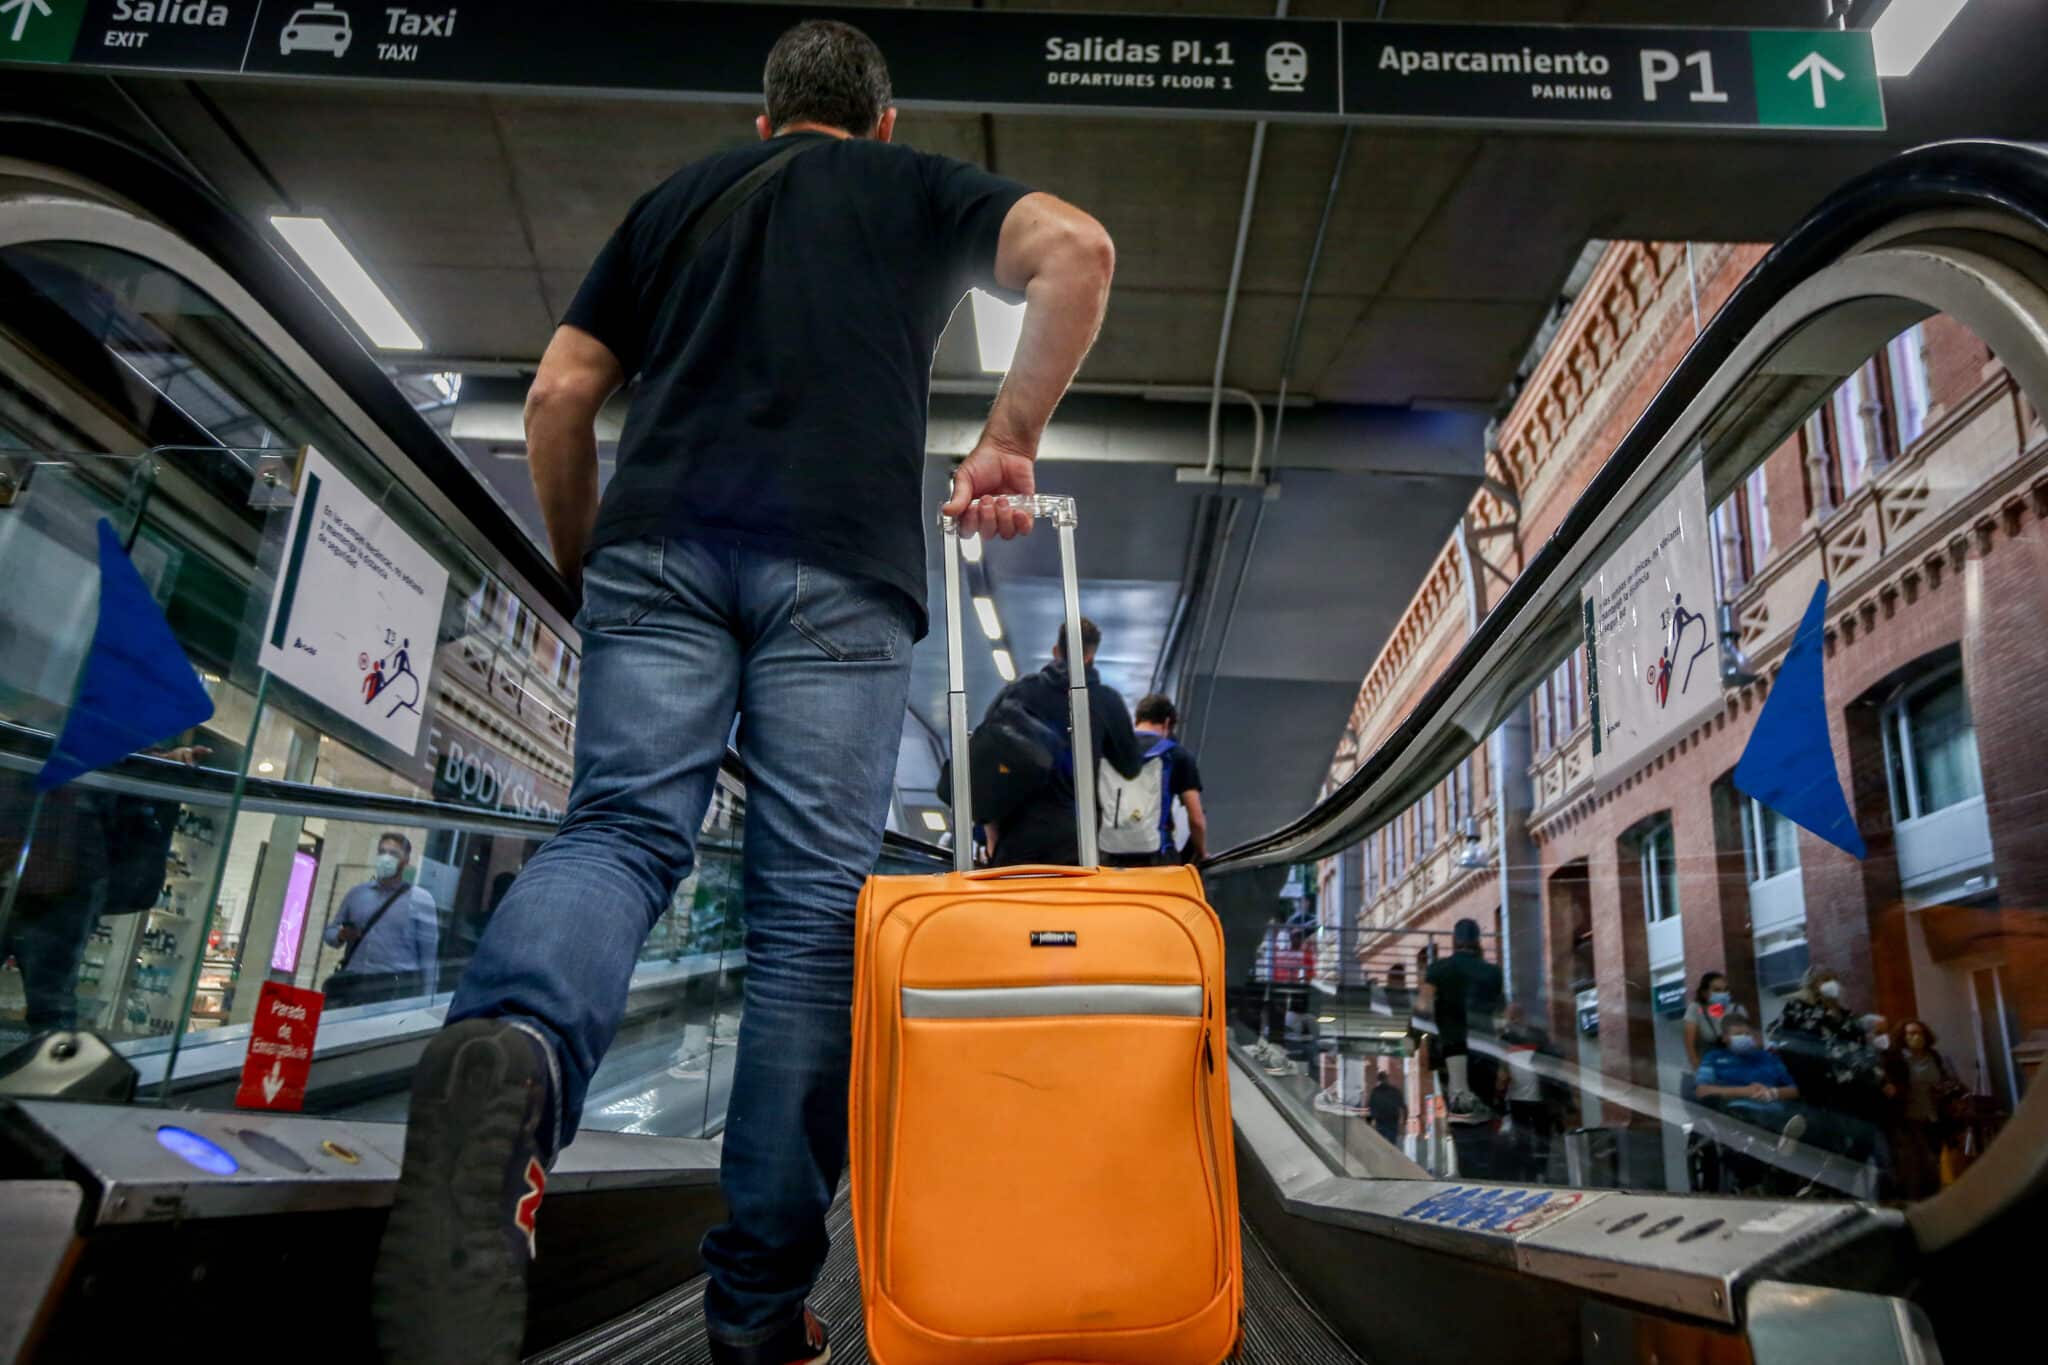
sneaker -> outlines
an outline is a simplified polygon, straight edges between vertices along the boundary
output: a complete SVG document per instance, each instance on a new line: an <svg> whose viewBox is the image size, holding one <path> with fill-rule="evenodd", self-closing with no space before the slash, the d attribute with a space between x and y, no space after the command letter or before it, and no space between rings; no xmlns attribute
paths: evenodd
<svg viewBox="0 0 2048 1365"><path fill-rule="evenodd" d="M446 1027L427 1048L415 1072L402 1170L373 1276L370 1307L382 1359L392 1365L439 1365L454 1361L515 1365L520 1361L525 1327L528 1264L536 1250L535 1223L547 1176L541 1134L552 1118L551 1058L533 1034L502 1020L476 1019Z"/></svg>
<svg viewBox="0 0 2048 1365"><path fill-rule="evenodd" d="M1808 1120L1804 1114L1795 1113L1785 1123L1776 1144L1777 1151L1782 1154L1789 1153L1795 1149L1808 1127Z"/></svg>
<svg viewBox="0 0 2048 1365"><path fill-rule="evenodd" d="M1465 1124L1481 1124L1490 1121L1494 1116L1492 1110L1470 1091L1461 1091L1452 1097L1448 1105L1449 1122Z"/></svg>
<svg viewBox="0 0 2048 1365"><path fill-rule="evenodd" d="M712 1337L709 1342L712 1365L827 1365L831 1358L825 1325L807 1305L801 1317L773 1336L757 1344L744 1347L730 1346Z"/></svg>

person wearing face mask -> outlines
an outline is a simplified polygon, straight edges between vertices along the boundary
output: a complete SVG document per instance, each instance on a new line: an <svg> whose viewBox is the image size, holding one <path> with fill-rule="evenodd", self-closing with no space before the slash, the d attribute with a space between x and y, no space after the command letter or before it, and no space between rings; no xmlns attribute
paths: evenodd
<svg viewBox="0 0 2048 1365"><path fill-rule="evenodd" d="M322 937L328 945L345 947L342 962L325 982L326 1009L428 994L434 989L439 938L437 908L431 893L404 879L413 849L409 839L399 832L385 832L378 840L373 879L350 889Z"/></svg>
<svg viewBox="0 0 2048 1365"><path fill-rule="evenodd" d="M1743 1122L1776 1134L1779 1150L1789 1149L1806 1131L1808 1121L1800 1105L1801 1091L1780 1056L1765 1048L1745 1010L1732 1006L1720 1021L1722 1041L1704 1054L1697 1072L1696 1092L1699 1099Z"/></svg>
<svg viewBox="0 0 2048 1365"><path fill-rule="evenodd" d="M1708 971L1701 977L1693 999L1687 1006L1684 1022L1684 1041L1691 1068L1696 1072L1705 1053L1722 1044L1722 1022L1734 1004L1727 977L1719 971Z"/></svg>
<svg viewBox="0 0 2048 1365"><path fill-rule="evenodd" d="M1770 1042L1785 1061L1810 1106L1827 1111L1826 1142L1832 1149L1856 1160L1875 1158L1882 1162L1883 1065L1860 1018L1845 1007L1839 974L1817 963L1808 970L1801 990L1789 999L1770 1032Z"/></svg>

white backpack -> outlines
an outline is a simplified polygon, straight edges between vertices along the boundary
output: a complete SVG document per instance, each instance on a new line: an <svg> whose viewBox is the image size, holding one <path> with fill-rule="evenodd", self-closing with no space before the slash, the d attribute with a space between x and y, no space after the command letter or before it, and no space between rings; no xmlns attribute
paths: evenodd
<svg viewBox="0 0 2048 1365"><path fill-rule="evenodd" d="M1162 844L1162 814L1169 800L1167 766L1175 741L1161 736L1148 752L1137 777L1125 778L1106 758L1098 764L1099 849L1104 854L1135 855L1161 852Z"/></svg>

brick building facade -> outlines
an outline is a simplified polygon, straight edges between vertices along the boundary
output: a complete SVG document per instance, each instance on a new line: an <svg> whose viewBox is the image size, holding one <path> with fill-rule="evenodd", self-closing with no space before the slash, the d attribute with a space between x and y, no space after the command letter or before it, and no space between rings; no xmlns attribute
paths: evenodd
<svg viewBox="0 0 2048 1365"><path fill-rule="evenodd" d="M1834 394L1712 513L1718 577L1755 682L1724 689L1721 708L1603 789L1595 789L1582 650L1562 659L1518 712L1424 800L1320 870L1327 988L1378 986L1395 1002L1460 917L1501 935L1513 992L1544 1022L1567 1059L1608 1080L1673 1093L1686 1064L1679 1017L1703 971L1726 971L1737 999L1768 1023L1808 962L1836 968L1853 1009L1928 1020L1966 1079L2010 1105L2048 1041L2048 936L2035 909L2047 902L2047 644L2038 628L2048 569L2048 433L2009 375L1977 337L1937 316L1898 336ZM1446 545L1366 679L1328 776L1336 786L1415 704L1647 405L1697 333L1764 252L1754 246L1617 243L1607 248L1501 427L1488 471L1520 504L1483 491L1471 507L1465 536ZM1860 862L1739 794L1728 781L1817 582L1829 580L1824 672L1834 752L1869 852ZM1644 1124L1642 1111L1586 1099L1585 1122ZM1411 1112L1426 1112L1427 1077L1407 1075ZM1503 916L1516 894L1540 898L1540 909Z"/></svg>

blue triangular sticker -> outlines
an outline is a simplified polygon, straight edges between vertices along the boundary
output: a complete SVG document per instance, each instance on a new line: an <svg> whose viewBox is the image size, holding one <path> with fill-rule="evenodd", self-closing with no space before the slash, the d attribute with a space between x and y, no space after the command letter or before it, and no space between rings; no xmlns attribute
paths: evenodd
<svg viewBox="0 0 2048 1365"><path fill-rule="evenodd" d="M45 792L83 773L104 767L211 718L215 709L157 602L131 561L110 521L98 522L100 589L96 627L77 695L52 754L36 778L37 789Z"/></svg>
<svg viewBox="0 0 2048 1365"><path fill-rule="evenodd" d="M1817 585L1781 669L1731 778L1736 789L1860 860L1868 851L1840 784L1831 741L1823 676L1823 640L1828 584L1824 579Z"/></svg>

